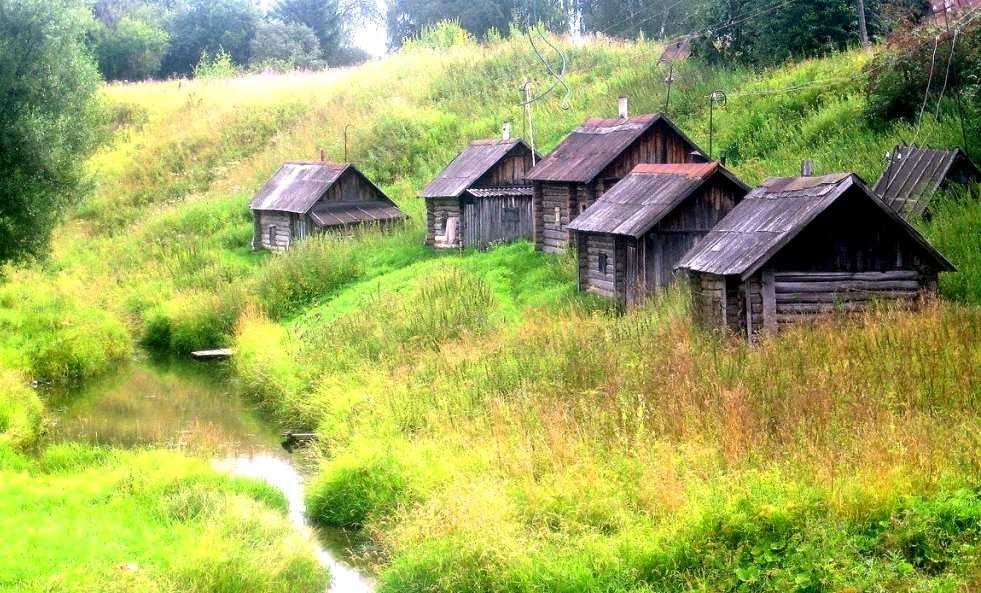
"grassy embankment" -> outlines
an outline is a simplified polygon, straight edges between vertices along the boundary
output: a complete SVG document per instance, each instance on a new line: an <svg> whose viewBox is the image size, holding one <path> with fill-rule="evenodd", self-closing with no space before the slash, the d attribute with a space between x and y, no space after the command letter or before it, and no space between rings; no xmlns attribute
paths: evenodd
<svg viewBox="0 0 981 593"><path fill-rule="evenodd" d="M323 472L310 491L311 512L321 523L363 527L379 543L382 590L841 590L956 590L977 581L979 530L979 299L978 205L951 205L926 230L962 269L941 282L947 301L917 316L888 311L788 335L754 349L694 332L687 322L680 293L620 318L575 294L571 262L534 253L523 243L487 253L437 256L422 249L422 208L414 193L469 139L494 135L501 119L521 120L516 87L541 70L520 40L489 47L409 52L346 74L108 87L105 94L117 117L116 140L91 162L98 181L95 196L59 234L55 256L44 267L10 271L0 301L17 343L2 342L0 362L38 378L83 378L126 356L134 341L176 352L235 341L242 388L294 427L317 427L326 454ZM819 171L851 169L871 182L883 167L881 154L915 133L908 123L867 123L861 79L766 96L752 92L856 75L868 57L851 53L758 73L685 66L672 92L672 117L704 145L707 138L706 94L717 87L735 91L717 119L716 146L728 150L732 167L748 182L796 171L802 158L815 158ZM322 146L339 159L341 130L352 123L352 158L415 218L403 231L315 240L281 258L251 254L247 197L283 160L313 157ZM538 105L536 130L547 150L587 114L610 114L620 93L632 96L634 112L656 110L663 102L663 76L654 69L655 45L630 44L571 49L572 108L562 112L555 99ZM926 116L919 142L943 145L959 131L953 118ZM24 306L32 293L51 294L50 305ZM61 310L78 311L65 325Z"/></svg>
<svg viewBox="0 0 981 593"><path fill-rule="evenodd" d="M278 491L262 483L218 475L205 461L190 460L176 452L120 452L74 445L53 445L36 457L25 457L0 444L0 531L8 535L0 545L0 591L34 592L38 591L168 593L200 591L287 593L324 591L328 574L315 557L312 540L298 533L285 516L286 502Z"/></svg>

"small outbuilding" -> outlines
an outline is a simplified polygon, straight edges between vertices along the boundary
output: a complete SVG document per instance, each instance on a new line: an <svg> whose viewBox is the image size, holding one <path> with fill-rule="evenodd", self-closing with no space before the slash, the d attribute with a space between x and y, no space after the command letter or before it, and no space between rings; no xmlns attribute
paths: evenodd
<svg viewBox="0 0 981 593"><path fill-rule="evenodd" d="M567 225L639 164L703 162L707 160L702 152L666 115L658 113L629 117L627 98L621 98L619 119L588 119L530 171L528 177L534 184L535 224L535 241L537 250L556 253L564 252L570 241Z"/></svg>
<svg viewBox="0 0 981 593"><path fill-rule="evenodd" d="M345 229L371 223L385 226L401 222L407 217L388 196L351 164L323 162L291 162L285 164L256 194L250 204L254 219L253 248L280 251L288 249L292 243L313 234L329 230Z"/></svg>
<svg viewBox="0 0 981 593"><path fill-rule="evenodd" d="M533 237L533 189L526 176L537 156L523 140L510 138L510 126L506 124L502 140L476 140L455 158L421 193L426 202L427 222L427 245L436 248L457 248L486 245Z"/></svg>
<svg viewBox="0 0 981 593"><path fill-rule="evenodd" d="M576 238L580 290L631 304L637 303L671 283L674 278L674 268L684 254L712 229L751 189L718 162L698 164L640 164L568 225Z"/></svg>
<svg viewBox="0 0 981 593"><path fill-rule="evenodd" d="M945 189L952 184L967 184L981 181L981 172L960 148L948 150L922 148L914 146L897 146L892 152L889 165L874 187L874 191L891 207L909 220L931 216L931 202L938 191Z"/></svg>
<svg viewBox="0 0 981 593"><path fill-rule="evenodd" d="M955 269L919 232L874 194L856 174L844 173L818 177L774 178L755 189L683 257L678 267L688 272L691 286L693 317L703 326L725 328L751 338L762 331L774 332L786 324L811 319L839 311L861 311L874 301L894 301L914 308L925 297L935 294L939 273Z"/></svg>

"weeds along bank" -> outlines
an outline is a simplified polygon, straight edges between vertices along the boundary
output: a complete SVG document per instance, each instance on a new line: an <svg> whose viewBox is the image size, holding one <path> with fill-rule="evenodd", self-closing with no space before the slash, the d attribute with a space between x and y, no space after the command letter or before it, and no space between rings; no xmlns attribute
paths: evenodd
<svg viewBox="0 0 981 593"><path fill-rule="evenodd" d="M286 328L255 315L240 323L238 372L249 391L303 426L315 421L326 461L317 480L308 488L308 508L316 522L364 529L380 546L382 591L612 590L711 591L959 590L976 582L981 538L979 376L981 314L976 309L942 303L918 316L887 310L813 330L801 329L754 349L692 331L681 293L622 318L580 305L534 312L511 324L489 323L497 311L492 293L458 270L389 297L368 297L360 308L338 315L328 306L318 314L326 321L318 333L304 320ZM423 302L448 315L438 323L424 317ZM392 330L380 344L379 323Z"/></svg>
<svg viewBox="0 0 981 593"><path fill-rule="evenodd" d="M167 593L181 591L206 591L282 593L287 591L324 592L328 576L318 560L311 539L298 533L285 515L286 500L272 486L218 475L204 462L163 451L125 453L74 445L53 445L36 457L24 457L0 442L0 531L10 535L0 542L0 591L33 591Z"/></svg>

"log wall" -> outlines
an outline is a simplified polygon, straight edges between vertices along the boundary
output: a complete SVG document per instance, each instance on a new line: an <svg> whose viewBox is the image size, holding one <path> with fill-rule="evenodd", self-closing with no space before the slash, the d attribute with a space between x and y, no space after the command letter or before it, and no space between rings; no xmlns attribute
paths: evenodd
<svg viewBox="0 0 981 593"><path fill-rule="evenodd" d="M581 291L588 292L607 298L613 299L618 297L616 282L616 259L615 238L611 235L577 233L577 242L579 253L579 287ZM607 261L607 268L605 273L601 270L600 261L605 254Z"/></svg>
<svg viewBox="0 0 981 593"><path fill-rule="evenodd" d="M912 270L897 270L881 272L796 272L765 269L745 281L736 278L689 272L692 317L699 326L726 330L750 339L764 332L774 333L792 324L813 322L835 314L863 312L878 301L916 309L924 300L936 296L937 274Z"/></svg>
<svg viewBox="0 0 981 593"><path fill-rule="evenodd" d="M462 224L458 228L458 245L440 247L461 247L463 239L462 216L461 204L459 198L434 198L426 200L427 216L427 231L426 244L430 247L436 247L436 236L444 233L447 220L452 217L460 218Z"/></svg>

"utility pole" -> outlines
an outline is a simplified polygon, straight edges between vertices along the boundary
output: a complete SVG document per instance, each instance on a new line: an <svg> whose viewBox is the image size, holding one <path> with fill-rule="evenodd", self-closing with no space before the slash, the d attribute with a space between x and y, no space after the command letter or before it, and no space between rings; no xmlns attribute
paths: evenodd
<svg viewBox="0 0 981 593"><path fill-rule="evenodd" d="M866 48L870 45L868 34L866 19L865 6L864 0L857 0L857 5L861 42L862 46Z"/></svg>
<svg viewBox="0 0 981 593"><path fill-rule="evenodd" d="M663 113L667 115L670 103L671 92L671 88L674 80L673 75L673 59L669 63L669 72L665 82L667 86L666 97L664 106Z"/></svg>
<svg viewBox="0 0 981 593"><path fill-rule="evenodd" d="M524 100L523 102L524 106L527 129L528 130L530 146L532 151L532 163L534 167L536 164L536 152L534 130L533 126L531 92L531 83L526 80L523 86Z"/></svg>

